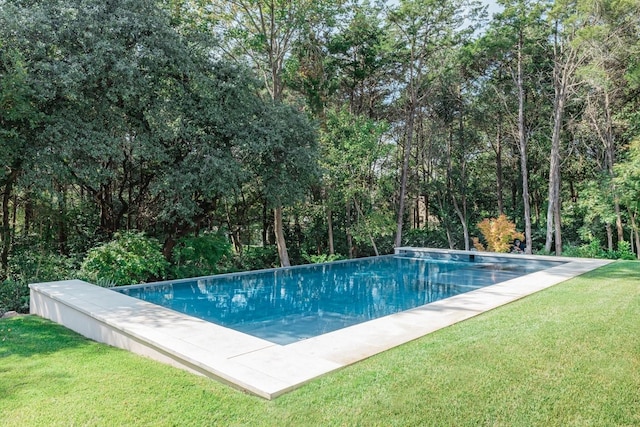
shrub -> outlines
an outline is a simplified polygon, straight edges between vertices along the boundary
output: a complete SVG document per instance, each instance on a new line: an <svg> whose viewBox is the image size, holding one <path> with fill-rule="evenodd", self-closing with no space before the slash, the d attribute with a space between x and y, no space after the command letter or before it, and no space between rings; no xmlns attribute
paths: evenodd
<svg viewBox="0 0 640 427"><path fill-rule="evenodd" d="M145 237L143 233L129 232L115 233L114 240L90 250L81 265L81 273L82 277L94 283L105 283L121 285L126 285L140 283L161 278L165 276L168 265L162 254L161 246L156 239Z"/></svg>
<svg viewBox="0 0 640 427"><path fill-rule="evenodd" d="M402 246L421 247L431 247L435 248L446 247L449 245L446 234L442 229L433 230L421 229L410 229L403 232L402 239Z"/></svg>
<svg viewBox="0 0 640 427"><path fill-rule="evenodd" d="M23 281L27 283L42 282L70 279L76 276L78 269L78 261L72 257L65 256L58 253L48 251L42 248L21 248L16 249L13 253L9 261L9 275L16 280Z"/></svg>
<svg viewBox="0 0 640 427"><path fill-rule="evenodd" d="M77 277L78 267L78 261L74 257L60 254L55 248L51 248L31 236L19 236L15 238L4 281L0 282L0 314L9 311L16 311L27 314L29 310L29 283L63 280Z"/></svg>
<svg viewBox="0 0 640 427"><path fill-rule="evenodd" d="M330 262L346 259L347 258L339 254L332 254L334 255L327 254L311 255L306 252L303 252L302 256L305 261L309 263L314 264Z"/></svg>
<svg viewBox="0 0 640 427"><path fill-rule="evenodd" d="M572 257L595 258L607 258L607 254L602 248L599 240L595 239L586 244L579 246L572 246L568 245L564 247L563 252L564 256Z"/></svg>
<svg viewBox="0 0 640 427"><path fill-rule="evenodd" d="M632 250L631 251L631 246L630 242L623 241L618 242L617 251L615 251L615 258L625 260L635 260L636 256Z"/></svg>
<svg viewBox="0 0 640 427"><path fill-rule="evenodd" d="M11 311L16 311L22 313L29 313L29 300L30 294L27 282L20 280L7 279L0 284L0 316L6 312Z"/></svg>
<svg viewBox="0 0 640 427"><path fill-rule="evenodd" d="M524 240L524 235L516 230L514 223L508 220L507 216L503 214L495 218L487 218L477 224L478 229L480 230L487 244L487 250L493 252L507 252L511 249L513 240L516 239ZM484 248L480 243L477 238L474 238L474 246L478 249L483 250Z"/></svg>
<svg viewBox="0 0 640 427"><path fill-rule="evenodd" d="M219 263L225 258L231 255L231 246L225 237L206 233L196 237L192 236L180 239L174 249L172 255L173 264L171 268L172 274L175 278L195 277L209 275L218 273L220 268Z"/></svg>
<svg viewBox="0 0 640 427"><path fill-rule="evenodd" d="M612 251L603 249L599 240L595 239L587 244L579 246L567 246L563 251L563 256L574 257L591 258L614 259L633 260L637 258L631 250L631 246L629 242L624 241L618 242L617 250Z"/></svg>
<svg viewBox="0 0 640 427"><path fill-rule="evenodd" d="M279 266L279 260L276 245L272 245L270 246L245 246L241 254L234 259L234 265L233 269L243 271L273 268Z"/></svg>

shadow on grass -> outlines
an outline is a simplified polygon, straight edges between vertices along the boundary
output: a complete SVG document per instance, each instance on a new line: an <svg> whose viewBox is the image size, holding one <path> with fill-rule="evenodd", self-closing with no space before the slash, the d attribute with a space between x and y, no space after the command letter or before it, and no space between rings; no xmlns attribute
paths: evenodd
<svg viewBox="0 0 640 427"><path fill-rule="evenodd" d="M48 354L73 347L83 346L87 344L87 340L78 334L62 326L36 316L21 316L0 320L0 370L4 369L1 362L3 358L11 356L29 357L35 355L41 355Z"/></svg>

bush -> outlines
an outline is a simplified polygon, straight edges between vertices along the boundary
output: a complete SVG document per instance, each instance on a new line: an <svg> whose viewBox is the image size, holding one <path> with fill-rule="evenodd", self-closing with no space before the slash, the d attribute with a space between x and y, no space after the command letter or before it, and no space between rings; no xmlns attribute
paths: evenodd
<svg viewBox="0 0 640 427"><path fill-rule="evenodd" d="M511 249L514 239L524 240L524 235L516 230L514 223L508 220L507 216L503 214L495 218L487 218L477 224L478 229L480 230L487 244L487 249L492 252L498 252L502 253L507 252ZM474 245L478 250L483 250L484 248L475 237L474 239Z"/></svg>
<svg viewBox="0 0 640 427"><path fill-rule="evenodd" d="M624 241L620 241L618 244L617 251L615 251L615 258L625 260L635 260L636 256L632 250L631 251L631 246L630 242Z"/></svg>
<svg viewBox="0 0 640 427"><path fill-rule="evenodd" d="M573 246L567 245L563 250L563 255L570 257L595 258L608 258L606 252L602 248L600 244L599 240L595 239L590 242L586 244L579 246Z"/></svg>
<svg viewBox="0 0 640 427"><path fill-rule="evenodd" d="M171 268L172 276L176 278L196 277L210 275L218 273L220 269L219 263L224 259L231 255L231 246L225 237L216 235L208 234L204 234L196 237L186 237L179 240L173 251L172 256L173 264Z"/></svg>
<svg viewBox="0 0 640 427"><path fill-rule="evenodd" d="M232 270L242 271L255 270L278 267L280 265L278 255L277 248L274 244L270 246L246 246L240 255L236 256Z"/></svg>
<svg viewBox="0 0 640 427"><path fill-rule="evenodd" d="M611 250L604 250L601 245L599 240L595 239L587 244L578 247L574 246L567 246L563 251L563 256L589 258L614 259L633 260L637 258L631 250L631 246L629 242L624 241L618 242L617 250L609 251Z"/></svg>
<svg viewBox="0 0 640 427"><path fill-rule="evenodd" d="M78 267L78 261L72 257L65 256L54 252L50 252L45 249L34 247L30 248L17 248L13 253L9 261L9 275L16 280L28 283L42 282L62 280L73 278L77 275Z"/></svg>
<svg viewBox="0 0 640 427"><path fill-rule="evenodd" d="M311 255L305 252L303 252L302 256L304 260L308 263L312 264L316 264L337 261L347 259L343 255L337 254L332 254L334 255L327 254Z"/></svg>
<svg viewBox="0 0 640 427"><path fill-rule="evenodd" d="M29 313L29 302L30 294L27 282L19 280L7 279L0 284L0 316L6 312L11 311L16 311L22 313Z"/></svg>
<svg viewBox="0 0 640 427"><path fill-rule="evenodd" d="M81 276L92 283L124 285L136 284L159 279L165 276L168 265L162 254L161 246L156 239L145 237L143 233L129 232L115 233L114 240L90 250L81 265Z"/></svg>
<svg viewBox="0 0 640 427"><path fill-rule="evenodd" d="M403 232L402 239L402 246L438 248L445 248L449 246L446 234L442 229L431 230L421 229L410 229Z"/></svg>

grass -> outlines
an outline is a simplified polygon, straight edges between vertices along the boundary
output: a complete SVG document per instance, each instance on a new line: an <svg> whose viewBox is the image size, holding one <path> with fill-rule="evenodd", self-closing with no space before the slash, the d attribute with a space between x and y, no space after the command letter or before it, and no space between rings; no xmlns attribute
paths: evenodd
<svg viewBox="0 0 640 427"><path fill-rule="evenodd" d="M0 320L0 410L3 426L107 425L178 426L201 425L250 426L422 426L426 425L581 426L640 425L640 262L618 262L386 352L319 379L271 402L236 391L213 380L202 378L114 348L89 341L64 328L33 316Z"/></svg>

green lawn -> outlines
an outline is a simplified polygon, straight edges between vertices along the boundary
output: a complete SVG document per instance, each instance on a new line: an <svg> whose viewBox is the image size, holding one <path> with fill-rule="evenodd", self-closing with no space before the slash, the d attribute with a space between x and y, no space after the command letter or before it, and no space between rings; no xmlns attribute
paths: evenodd
<svg viewBox="0 0 640 427"><path fill-rule="evenodd" d="M505 425L575 426L640 425L640 261L616 263L391 350L324 377L270 402L246 395L217 382L168 367L121 350L91 342L53 323L31 316L0 321L0 418L3 426L137 425L158 426L215 425L332 426Z"/></svg>

